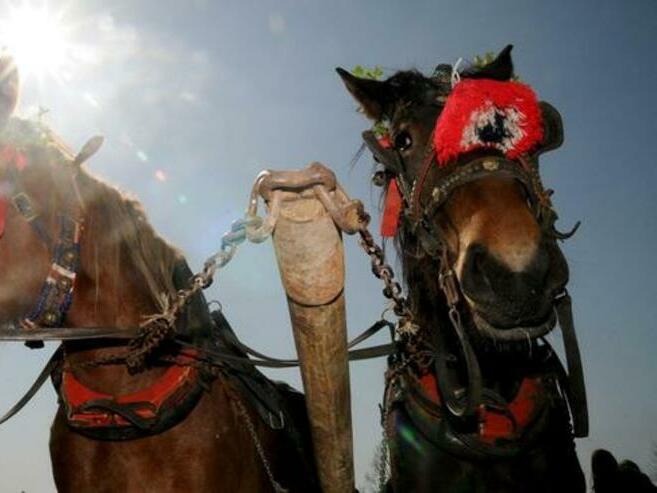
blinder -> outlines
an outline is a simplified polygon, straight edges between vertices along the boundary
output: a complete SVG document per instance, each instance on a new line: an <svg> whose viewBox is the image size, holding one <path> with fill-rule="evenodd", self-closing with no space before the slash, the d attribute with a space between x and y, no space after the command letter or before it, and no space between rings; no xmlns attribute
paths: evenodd
<svg viewBox="0 0 657 493"><path fill-rule="evenodd" d="M378 138L373 131L369 130L362 133L362 137L365 144L372 154L375 160L383 166L386 174L396 178L398 186L403 198L406 198L410 192L410 187L404 174L404 165L400 155L391 145L386 138Z"/></svg>

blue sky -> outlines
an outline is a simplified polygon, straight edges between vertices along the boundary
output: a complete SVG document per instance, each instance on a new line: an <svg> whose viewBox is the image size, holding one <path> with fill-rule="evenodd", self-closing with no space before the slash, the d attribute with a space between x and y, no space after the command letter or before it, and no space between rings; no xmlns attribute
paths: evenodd
<svg viewBox="0 0 657 493"><path fill-rule="evenodd" d="M587 470L591 450L604 445L649 467L652 443L657 442L657 361L654 356L657 345L657 234L655 89L657 85L654 48L657 37L657 4L653 1L456 1L289 0L269 1L82 0L50 3L52 11L66 6L65 20L76 26L72 36L84 49L64 80L25 78L21 112L31 114L38 105L49 108L48 120L74 148L101 132L108 142L89 166L100 175L141 198L156 228L185 252L194 270L218 245L219 237L243 211L252 180L262 168L296 168L318 159L333 168L349 193L375 209L376 197L369 184L370 158L366 157L351 171L348 165L360 143L360 132L368 126L333 70L335 66L380 65L388 72L411 67L429 72L437 63L451 63L513 43L517 73L562 113L565 127L565 146L542 157L544 182L556 191L555 200L565 229L580 218L584 225L564 247L571 269L571 289L585 366L591 412L591 436L576 443ZM236 331L246 342L269 353L288 357L293 351L285 301L270 243L244 246L208 294L220 300ZM46 388L20 417L0 429L0 474L3 491L53 491L47 448L49 426L56 407L54 393ZM353 406L357 473L362 479L381 434L377 405L382 395L384 362L352 364ZM348 275L346 291L350 333L355 333L379 316L383 306L380 290L353 238L346 238ZM31 352L19 345L0 345L0 407L9 407L38 371L48 352ZM273 376L300 385L295 370L269 372ZM0 19L7 15L7 5L0 0Z"/></svg>

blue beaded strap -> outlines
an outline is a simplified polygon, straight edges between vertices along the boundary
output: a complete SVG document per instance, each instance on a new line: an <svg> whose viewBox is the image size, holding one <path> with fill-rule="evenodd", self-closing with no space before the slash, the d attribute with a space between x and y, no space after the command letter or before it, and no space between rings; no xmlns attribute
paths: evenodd
<svg viewBox="0 0 657 493"><path fill-rule="evenodd" d="M61 324L72 302L76 279L80 262L80 244L81 222L67 215L60 215L59 219L60 227L60 235L54 248L51 266L38 298L35 304L23 321L25 325L32 326L53 327Z"/></svg>

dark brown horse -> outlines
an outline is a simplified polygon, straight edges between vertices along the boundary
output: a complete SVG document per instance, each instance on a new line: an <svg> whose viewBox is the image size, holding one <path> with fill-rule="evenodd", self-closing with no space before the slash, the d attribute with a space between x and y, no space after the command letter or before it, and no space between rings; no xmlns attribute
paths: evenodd
<svg viewBox="0 0 657 493"><path fill-rule="evenodd" d="M391 490L397 492L529 492L584 492L586 483L576 456L563 369L548 344L540 338L555 325L555 300L563 294L569 271L557 243L553 212L538 177L537 155L561 144L561 123L558 113L547 104L535 102L524 85L509 82L513 75L509 46L489 65L460 73L460 83L449 66L439 66L431 78L414 71L401 71L384 81L364 80L338 68L339 73L369 119L387 123L389 143L366 134L366 141L383 167L378 177L390 194L398 194L401 211L386 209L387 221L400 221L396 235L414 323L401 337L402 351L392 359L388 373L384 420L391 454ZM529 104L519 108L513 105L521 99Z"/></svg>
<svg viewBox="0 0 657 493"><path fill-rule="evenodd" d="M400 352L389 360L383 418L391 457L390 492L584 492L585 481L575 453L574 437L587 435L586 405L566 287L569 271L556 241L568 237L554 228L556 216L538 175L538 154L559 147L563 139L560 115L549 104L537 101L529 88L508 82L514 78L509 45L492 63L456 74L449 65L439 65L430 78L414 71L401 71L383 82L358 78L339 68L338 72L368 118L386 125L388 134L376 139L372 132L364 132L365 141L382 167L374 176L373 182L386 188L382 234L395 237L409 293L410 316L401 310ZM593 486L596 492L649 492L657 490L632 461L619 464L609 452L599 449L592 458ZM559 314L570 370L569 377L548 344L541 337L555 325L554 310Z"/></svg>
<svg viewBox="0 0 657 493"><path fill-rule="evenodd" d="M250 378L251 370L227 365L213 371L198 366L175 345L159 347L138 370L129 372L123 362L100 361L126 348L119 342L65 342L54 378L61 402L51 430L50 447L55 484L61 492L156 492L193 491L274 492L274 481L290 492L316 491L313 475L306 467L313 459L291 439L291 427L296 419L282 402L286 424L273 427L261 420L243 386L274 386ZM9 59L0 59L0 180L3 185L0 249L0 311L3 323L18 320L25 330L38 326L97 327L138 327L146 316L161 312L170 298L190 280L182 255L158 236L148 222L139 204L87 172L45 126L10 116L16 106L18 77ZM216 332L202 297L197 295L183 314L183 328L191 341L214 348Z"/></svg>

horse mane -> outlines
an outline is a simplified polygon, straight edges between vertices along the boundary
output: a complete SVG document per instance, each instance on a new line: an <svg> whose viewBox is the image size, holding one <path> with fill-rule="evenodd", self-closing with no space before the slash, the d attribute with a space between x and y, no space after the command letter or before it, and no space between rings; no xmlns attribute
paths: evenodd
<svg viewBox="0 0 657 493"><path fill-rule="evenodd" d="M182 254L158 234L150 223L141 203L133 197L89 173L86 169L82 169L78 177L81 191L87 212L83 241L83 245L91 245L91 250L85 259L90 259L97 289L102 285L99 281L101 274L109 278L109 285L113 287L112 292L119 293L127 277L138 285L142 285L157 308L161 310L165 308L167 301L175 295L176 289L173 283L173 272L176 265L182 258ZM100 299L104 293L96 292L96 300ZM84 263L85 257L84 251L82 257Z"/></svg>
<svg viewBox="0 0 657 493"><path fill-rule="evenodd" d="M150 223L140 201L91 173L85 166L81 166L77 174L77 183L84 207L85 222L81 242L81 264L95 285L95 302L96 310L101 299L106 303L111 296L117 296L125 289L127 281L139 287L140 292L146 293L157 309L163 309L168 301L177 291L173 283L173 271L177 263L183 259L181 252L170 244L158 234ZM50 171L57 199L52 203L57 210L62 208L62 198L74 195L70 174L74 153L49 127L40 122L12 118L4 134L8 134L7 142L15 142L11 137L21 136L15 145L23 147L37 166L43 163ZM109 303L120 310L120 303ZM143 308L152 310L152 306Z"/></svg>

